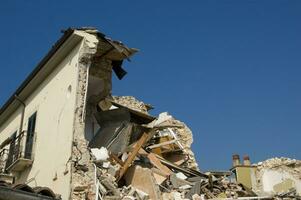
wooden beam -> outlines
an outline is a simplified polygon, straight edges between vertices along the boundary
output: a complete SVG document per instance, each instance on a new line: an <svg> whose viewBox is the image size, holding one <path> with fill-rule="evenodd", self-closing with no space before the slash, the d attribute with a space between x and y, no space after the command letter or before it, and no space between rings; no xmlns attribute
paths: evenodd
<svg viewBox="0 0 301 200"><path fill-rule="evenodd" d="M178 141L175 139L168 141L160 143L161 144L156 144L148 146L147 149L153 149L159 147L164 146L175 143Z"/></svg>
<svg viewBox="0 0 301 200"><path fill-rule="evenodd" d="M114 154L112 152L110 155L110 159L114 160L116 162L122 166L124 165L124 162L118 158L119 157Z"/></svg>
<svg viewBox="0 0 301 200"><path fill-rule="evenodd" d="M188 175L203 177L208 178L208 175L199 171L188 168L185 168L177 165L166 160L158 155L154 154L161 162L163 164L169 167L169 168L176 169L176 170L181 172L185 174L190 174Z"/></svg>
<svg viewBox="0 0 301 200"><path fill-rule="evenodd" d="M150 137L149 136L147 133L144 133L135 145L132 151L127 159L124 163L124 164L120 170L118 176L116 177L118 182L121 179L128 169L132 163L142 146L147 142Z"/></svg>

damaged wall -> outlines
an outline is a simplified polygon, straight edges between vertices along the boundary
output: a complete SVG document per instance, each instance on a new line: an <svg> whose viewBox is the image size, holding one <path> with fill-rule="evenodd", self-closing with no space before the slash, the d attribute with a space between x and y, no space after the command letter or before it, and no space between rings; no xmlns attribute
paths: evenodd
<svg viewBox="0 0 301 200"><path fill-rule="evenodd" d="M81 32L85 38L83 42L79 57L78 74L78 82L76 100L76 111L74 121L72 159L73 163L72 172L72 179L71 183L72 187L71 195L71 199L92 199L95 194L95 175L94 177L95 170L90 155L88 146L89 142L95 135L100 127L95 119L94 115L97 111L97 108L100 101L106 99L111 99L111 93L112 85L111 81L112 75L112 66L111 64L113 59L120 59L119 54L114 54L114 50L113 46L101 37L97 37L97 33L93 30L86 30L85 32Z"/></svg>
<svg viewBox="0 0 301 200"><path fill-rule="evenodd" d="M96 36L85 33L82 33L85 35L79 55L78 66L78 78L76 100L75 116L74 118L73 133L72 162L72 166L71 173L72 171L71 186L72 186L70 199L86 199L89 194L91 200L94 194L93 189L93 167L90 163L90 155L87 147L88 143L85 137L85 120L84 122L85 114L86 100L88 85L89 68L91 67L91 62L92 58L96 52L97 48L98 40Z"/></svg>
<svg viewBox="0 0 301 200"><path fill-rule="evenodd" d="M257 164L256 181L257 179L257 192L260 194L276 194L286 192L290 189L295 188L297 193L301 196L301 161L287 158L272 158Z"/></svg>

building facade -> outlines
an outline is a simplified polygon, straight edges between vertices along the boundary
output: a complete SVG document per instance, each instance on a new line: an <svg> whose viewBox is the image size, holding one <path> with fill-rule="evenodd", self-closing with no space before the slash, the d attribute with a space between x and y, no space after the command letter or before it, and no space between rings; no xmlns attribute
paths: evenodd
<svg viewBox="0 0 301 200"><path fill-rule="evenodd" d="M39 186L48 187L65 199L75 199L73 192L83 185L93 184L93 166L86 163L90 156L87 150L87 143L92 139L98 128L92 115L98 103L111 95L111 78L113 69L120 79L125 73L121 67L122 61L134 54L137 50L128 48L121 43L106 38L103 34L92 28L85 28L81 29L67 29L61 38L1 109L0 117L1 172L3 177L10 177L15 184L25 183L33 187ZM94 194L92 189L88 195L92 198Z"/></svg>

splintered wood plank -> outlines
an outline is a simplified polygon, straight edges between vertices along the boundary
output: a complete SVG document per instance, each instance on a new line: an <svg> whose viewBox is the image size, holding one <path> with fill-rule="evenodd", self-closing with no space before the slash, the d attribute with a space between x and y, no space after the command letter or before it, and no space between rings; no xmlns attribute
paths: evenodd
<svg viewBox="0 0 301 200"><path fill-rule="evenodd" d="M122 166L124 165L124 162L117 157L119 156L116 156L116 155L112 153L111 155L110 153L110 159L113 160Z"/></svg>
<svg viewBox="0 0 301 200"><path fill-rule="evenodd" d="M127 159L124 163L124 164L120 170L120 171L117 178L118 182L121 179L128 169L137 155L142 146L146 143L149 138L149 135L146 133L144 133L138 141Z"/></svg>

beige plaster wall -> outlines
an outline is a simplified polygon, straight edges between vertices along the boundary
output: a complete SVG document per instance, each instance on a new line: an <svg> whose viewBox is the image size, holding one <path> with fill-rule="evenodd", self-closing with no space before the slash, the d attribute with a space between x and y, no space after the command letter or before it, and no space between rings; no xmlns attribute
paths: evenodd
<svg viewBox="0 0 301 200"><path fill-rule="evenodd" d="M54 70L25 101L26 106L23 130L27 129L28 118L37 110L36 129L36 141L34 151L34 161L32 166L18 174L14 174L16 177L16 183L28 183L31 187L40 186L46 186L50 188L56 193L61 194L63 200L68 199L70 194L70 184L71 180L70 165L71 150L72 146L73 128L74 117L77 86L78 70L78 53L82 44L83 43L79 43L60 63ZM20 126L21 112L21 106L0 127L0 143L2 142L17 130Z"/></svg>

